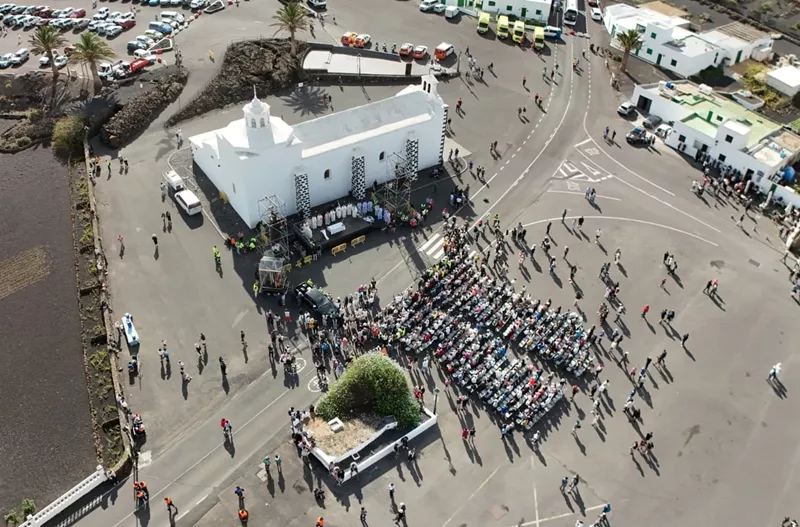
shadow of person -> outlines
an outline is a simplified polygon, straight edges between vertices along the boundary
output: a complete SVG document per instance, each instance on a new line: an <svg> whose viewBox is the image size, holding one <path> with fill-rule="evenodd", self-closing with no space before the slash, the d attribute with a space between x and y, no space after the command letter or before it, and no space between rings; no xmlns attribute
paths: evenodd
<svg viewBox="0 0 800 527"><path fill-rule="evenodd" d="M222 378L222 387L227 396L228 393L229 395L230 387L227 375L223 375Z"/></svg>

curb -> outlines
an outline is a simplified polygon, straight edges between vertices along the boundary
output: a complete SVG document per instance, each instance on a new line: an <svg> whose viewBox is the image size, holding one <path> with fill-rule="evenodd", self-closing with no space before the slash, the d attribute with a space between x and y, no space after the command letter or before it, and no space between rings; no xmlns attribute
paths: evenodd
<svg viewBox="0 0 800 527"><path fill-rule="evenodd" d="M99 224L94 186L91 180L89 167L90 153L88 140L85 136L83 141L84 151L85 175L87 183L90 210L92 215L92 225L95 251L99 251L106 260L99 231ZM130 438L126 432L127 426L127 417L121 407L117 405L118 416L124 449L124 454L111 469L116 474L126 468L132 460ZM119 363L118 351L110 350L109 357L111 368L111 375L115 396L124 396L124 391L118 375ZM114 336L114 326L108 309L103 309L103 319L108 343ZM100 293L101 303L105 301L106 305L110 305L108 294L102 287Z"/></svg>

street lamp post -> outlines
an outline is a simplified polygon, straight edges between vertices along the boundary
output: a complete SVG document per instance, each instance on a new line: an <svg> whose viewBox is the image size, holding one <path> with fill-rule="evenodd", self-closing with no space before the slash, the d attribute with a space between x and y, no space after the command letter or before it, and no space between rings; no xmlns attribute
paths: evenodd
<svg viewBox="0 0 800 527"><path fill-rule="evenodd" d="M438 396L441 390L437 387L435 387L433 391L434 391L434 402L433 413L436 414L437 410Z"/></svg>

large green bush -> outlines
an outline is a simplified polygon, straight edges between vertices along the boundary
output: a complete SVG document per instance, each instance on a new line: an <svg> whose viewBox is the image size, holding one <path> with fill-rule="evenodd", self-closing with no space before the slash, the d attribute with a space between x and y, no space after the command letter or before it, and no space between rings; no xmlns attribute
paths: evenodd
<svg viewBox="0 0 800 527"><path fill-rule="evenodd" d="M82 156L83 148L83 140L85 132L84 127L84 121L80 116L74 115L63 117L56 122L52 134L52 145L57 155L66 158L73 156Z"/></svg>
<svg viewBox="0 0 800 527"><path fill-rule="evenodd" d="M400 426L416 426L420 420L420 409L413 397L403 371L395 362L379 353L368 353L352 361L341 377L331 385L330 391L321 399L316 409L317 413L328 421L337 417L345 420L367 412L383 416L393 416Z"/></svg>

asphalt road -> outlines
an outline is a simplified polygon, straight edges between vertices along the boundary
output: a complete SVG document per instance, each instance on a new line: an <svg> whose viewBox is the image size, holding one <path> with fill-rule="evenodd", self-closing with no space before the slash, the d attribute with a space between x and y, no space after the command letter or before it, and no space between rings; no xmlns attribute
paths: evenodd
<svg viewBox="0 0 800 527"><path fill-rule="evenodd" d="M697 199L688 189L697 172L668 148L635 149L622 142L630 124L615 115L618 95L610 89L602 58L581 59L580 71L569 67L591 41L567 36L540 60L531 53L476 35L470 19L451 26L440 16L420 14L412 3L382 1L379 18L359 4L345 0L332 6L339 26L327 26L332 38L341 30L368 31L375 40L436 44L445 38L461 49L467 45L482 65L494 62L497 79L487 74L486 85L470 85L460 79L438 85L445 100L464 99L465 117L453 119L454 140L471 152L474 163L488 167L485 188L467 172L452 181L470 187L471 204L460 212L471 221L497 212L505 225L527 224L529 242L538 243L549 220L559 258L566 244L579 268L578 283L586 295L581 304L591 322L604 290L595 276L617 246L623 251L622 267L613 270L629 312L623 321L624 345L634 363L669 348L669 375L652 377L644 428L655 432L657 464L629 460L627 447L638 436L621 416L605 417L602 434L585 425L578 445L569 434L570 425L550 429L540 458L521 443L502 449L495 427L479 409L473 416L479 431L479 455L457 443L461 424L441 395L441 437L430 436L421 452L419 472L402 484L390 466L378 467L361 485L338 489L324 513L331 525L354 525L362 502L376 522L389 517L384 488L392 480L409 509L409 525L572 525L582 513L590 520L604 502L614 503L614 525L723 523L733 525L772 524L791 513L798 432L785 394L777 394L762 380L773 363L782 361L790 398L796 360L785 348L796 336L784 267L771 225L756 216L739 229L728 216L740 213L725 203ZM112 504L93 510L80 521L88 526L167 525L169 519L159 500L169 494L179 507L178 525L232 523L234 485L245 483L252 520L271 525L305 525L321 513L303 488L307 477L285 453L287 477L279 492L256 476L260 456L286 447L285 411L316 399L305 369L296 385L266 363L264 321L247 293L252 269L225 256L223 277L214 274L209 248L220 240L207 217L201 226L176 220L174 232L160 235L161 253L155 260L149 236L161 228L157 181L175 147L158 123L122 153L131 160L131 172L98 184L105 240L126 233L126 257L109 266L116 310L135 313L143 340L144 376L131 386L130 403L143 413L151 431L141 474L152 490L151 513L134 517L129 481L122 485ZM351 292L370 275L379 278L383 298L410 284L416 268L433 261L437 224L422 234L368 247L339 261L326 259L303 270L337 296ZM217 52L227 39L199 21L179 44L193 69L192 91L214 72L204 58L208 47ZM541 273L533 263L523 272L513 268L512 277L539 296L568 306L574 297L572 288ZM274 5L249 4L213 20L214 29L238 27L241 34L260 34ZM173 360L184 359L195 377L183 394L177 376L161 380L154 351L161 339L168 340ZM578 472L587 483L579 503L565 502L556 489L561 476ZM290 122L305 119L314 112L287 96L268 101ZM239 116L236 107L181 125L185 136ZM209 370L195 375L192 345L201 330L209 336ZM606 368L617 410L628 390L624 373L609 359ZM677 344L675 333L655 321L662 308L676 309L675 332L691 334L686 353ZM665 275L660 260L666 249L675 254L680 270L663 291L657 286ZM226 451L217 425L222 416L235 423L235 452ZM333 90L336 106L363 103L363 93ZM700 292L707 279L719 277L721 302L716 304ZM213 365L217 355L225 355L232 380L226 389ZM585 216L586 239L569 231L571 217ZM557 85L545 85L540 73L558 62ZM585 397L580 397L565 423L589 412ZM582 194L588 184L598 188L597 207L591 207ZM605 125L617 131L617 145L603 141ZM537 111L531 101L536 91L545 97L544 112ZM249 357L240 349L238 330L246 330ZM497 139L500 156L492 159L486 145ZM516 118L517 108L525 105L529 123ZM188 38L198 27L204 31L202 42ZM644 305L652 307L647 321L637 315ZM601 247L592 241L596 229L602 229ZM444 200L445 183L440 184L436 200ZM568 222L559 224L565 208Z"/></svg>

